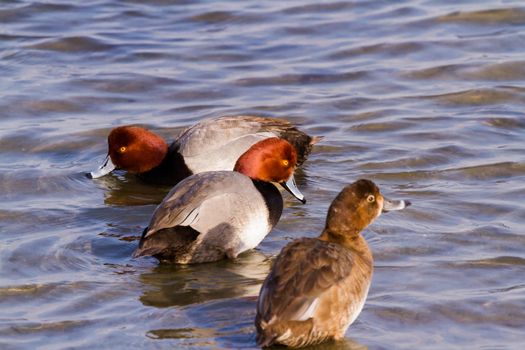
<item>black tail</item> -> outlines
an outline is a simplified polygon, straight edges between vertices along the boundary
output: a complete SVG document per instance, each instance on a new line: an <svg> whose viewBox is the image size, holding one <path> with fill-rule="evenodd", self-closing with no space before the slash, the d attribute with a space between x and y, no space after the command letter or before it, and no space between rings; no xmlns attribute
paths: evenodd
<svg viewBox="0 0 525 350"><path fill-rule="evenodd" d="M299 130L296 129L292 130L287 130L287 132L280 135L280 137L284 139L290 143L296 149L298 158L297 165L299 166L306 160L308 156L311 152L313 146L320 141L324 137L320 136L310 136Z"/></svg>
<svg viewBox="0 0 525 350"><path fill-rule="evenodd" d="M134 252L132 257L135 258L143 256L154 256L160 260L175 260L175 255L188 249L195 240L199 234L199 232L188 226L177 226L172 228L163 229L159 231L153 232L146 236L148 228L144 230L138 247Z"/></svg>

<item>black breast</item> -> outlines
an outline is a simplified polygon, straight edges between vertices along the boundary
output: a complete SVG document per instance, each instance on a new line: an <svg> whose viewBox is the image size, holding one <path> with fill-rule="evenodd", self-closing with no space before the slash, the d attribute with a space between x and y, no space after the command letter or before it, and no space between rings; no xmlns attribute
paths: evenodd
<svg viewBox="0 0 525 350"><path fill-rule="evenodd" d="M257 180L252 180L255 186L262 195L264 199L269 212L269 223L273 228L279 220L283 210L283 200L281 195L278 189L271 183L266 182Z"/></svg>
<svg viewBox="0 0 525 350"><path fill-rule="evenodd" d="M162 185L169 185L173 186L175 185L185 178L190 176L192 173L187 166L182 155L179 153L178 146L175 142L170 145L167 154L160 165L145 173L138 174L139 178L146 182Z"/></svg>

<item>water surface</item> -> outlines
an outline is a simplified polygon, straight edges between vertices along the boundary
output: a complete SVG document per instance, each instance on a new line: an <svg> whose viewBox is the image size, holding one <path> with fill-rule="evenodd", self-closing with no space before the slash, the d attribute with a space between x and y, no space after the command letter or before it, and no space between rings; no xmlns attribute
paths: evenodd
<svg viewBox="0 0 525 350"><path fill-rule="evenodd" d="M214 349L255 348L253 321L257 292L278 251L293 238L319 235L329 203L344 185L362 177L373 179L388 197L410 199L414 205L403 212L385 214L364 232L375 256L375 273L367 303L343 342L321 345L319 349L522 349L525 338L525 107L525 8L522 1L370 1L312 2L91 0L80 2L7 0L0 3L0 347L4 349L104 349L108 348L179 349ZM104 160L107 133L116 125L143 124L171 140L187 126L208 117L248 113L286 118L311 134L325 137L299 172L298 181L309 202L304 206L288 197L281 222L257 249L236 260L188 267L159 266L155 260L130 258L144 225L169 188L151 186L119 171L95 182L82 176Z"/></svg>

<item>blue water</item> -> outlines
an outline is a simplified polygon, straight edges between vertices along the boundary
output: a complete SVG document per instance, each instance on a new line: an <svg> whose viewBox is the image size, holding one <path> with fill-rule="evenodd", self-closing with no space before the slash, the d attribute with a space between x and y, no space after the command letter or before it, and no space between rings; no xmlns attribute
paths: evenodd
<svg viewBox="0 0 525 350"><path fill-rule="evenodd" d="M410 199L414 205L402 212L383 215L364 232L375 257L375 272L367 303L343 342L324 344L317 349L522 349L525 339L525 114L525 9L523 1L343 1L339 2L291 1L81 1L1 1L0 5L0 349L214 349L255 348L253 321L257 292L278 251L293 238L319 235L329 203L344 185L362 177L373 179L388 197ZM121 172L93 182L82 175L96 168L105 159L107 134L115 125L142 124L171 140L185 127L205 118L228 114L257 114L289 119L311 134L325 137L296 176L308 203L304 206L288 197L281 222L257 249L236 260L188 267L159 266L155 260L129 258L144 226L169 188L149 186Z"/></svg>

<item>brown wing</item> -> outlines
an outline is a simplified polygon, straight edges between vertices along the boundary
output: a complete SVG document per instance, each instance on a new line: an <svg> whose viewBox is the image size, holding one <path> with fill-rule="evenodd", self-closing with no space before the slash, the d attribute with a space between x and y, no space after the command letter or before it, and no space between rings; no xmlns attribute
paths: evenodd
<svg viewBox="0 0 525 350"><path fill-rule="evenodd" d="M288 244L277 257L271 272L266 279L261 289L257 306L257 319L265 322L294 321L304 321L312 315L318 300L330 287L338 283L350 274L353 264L353 259L350 251L336 244L309 238L303 238Z"/></svg>

